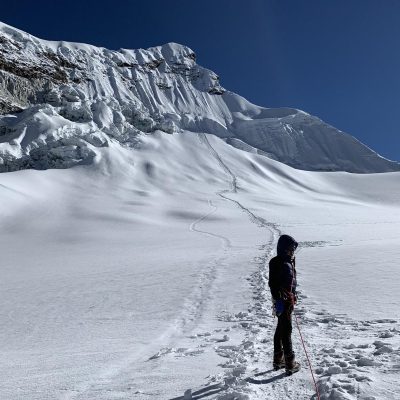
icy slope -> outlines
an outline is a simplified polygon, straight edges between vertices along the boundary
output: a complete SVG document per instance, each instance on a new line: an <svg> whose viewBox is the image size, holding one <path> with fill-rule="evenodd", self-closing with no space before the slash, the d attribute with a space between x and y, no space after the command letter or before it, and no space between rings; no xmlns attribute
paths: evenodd
<svg viewBox="0 0 400 400"><path fill-rule="evenodd" d="M352 137L326 124L317 118L296 109L268 109L254 105L239 96L222 88L215 73L198 65L193 51L187 47L174 43L147 49L113 51L84 44L44 41L5 24L0 24L0 171L10 171L28 168L40 169L69 167L74 165L92 163L101 147L108 147L112 143L130 147L138 146L143 133L151 133L158 129L170 133L178 133L183 130L210 133L225 139L229 144L248 151L262 154L300 169L315 170L340 170L354 172L380 172L400 170L398 163L384 159Z"/></svg>

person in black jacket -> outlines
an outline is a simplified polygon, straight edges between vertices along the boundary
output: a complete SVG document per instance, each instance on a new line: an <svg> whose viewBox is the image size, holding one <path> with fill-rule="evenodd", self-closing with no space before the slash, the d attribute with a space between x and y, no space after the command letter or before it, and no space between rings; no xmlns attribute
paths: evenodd
<svg viewBox="0 0 400 400"><path fill-rule="evenodd" d="M275 370L285 367L288 375L298 371L301 365L295 361L295 355L293 351L291 336L292 332L292 314L294 306L297 301L296 290L297 285L294 253L299 244L290 235L281 235L278 241L277 248L277 256L271 259L269 263L269 285L275 308L275 313L278 318L278 322L274 337L274 351L273 366Z"/></svg>

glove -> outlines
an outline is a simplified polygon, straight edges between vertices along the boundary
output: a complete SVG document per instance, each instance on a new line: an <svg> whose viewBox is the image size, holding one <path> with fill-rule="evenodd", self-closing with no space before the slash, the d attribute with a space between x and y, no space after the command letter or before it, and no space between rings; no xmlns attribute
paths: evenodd
<svg viewBox="0 0 400 400"><path fill-rule="evenodd" d="M278 317L284 312L284 301L281 299L277 299L275 303L275 312Z"/></svg>

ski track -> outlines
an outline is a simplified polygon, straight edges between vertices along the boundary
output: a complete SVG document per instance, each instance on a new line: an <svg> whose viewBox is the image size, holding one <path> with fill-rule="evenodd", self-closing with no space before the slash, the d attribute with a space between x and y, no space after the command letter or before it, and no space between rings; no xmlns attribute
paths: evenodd
<svg viewBox="0 0 400 400"><path fill-rule="evenodd" d="M196 220L196 221L192 222L189 228L190 231L200 233L220 239L223 243L223 246L225 250L231 249L232 245L230 241L227 237L210 232L198 229L197 226L200 223L205 220L211 215L215 213L218 209L218 207L214 205L210 199L208 201L209 206L214 208L213 209L213 210Z"/></svg>
<svg viewBox="0 0 400 400"><path fill-rule="evenodd" d="M153 342L154 353L147 361L152 361L167 355L178 357L193 356L204 352L204 348L213 346L216 353L221 356L221 363L224 373L208 377L206 386L186 390L186 395L175 397L169 400L198 399L202 398L224 400L270 399L317 400L309 368L293 321L293 339L296 355L302 365L302 370L291 377L286 377L281 371L275 372L271 369L273 348L272 339L276 321L271 315L271 304L268 283L268 261L274 253L276 242L281 233L278 225L258 216L228 194L235 195L239 190L236 177L213 147L204 133L198 133L199 140L206 147L229 178L229 188L215 192L221 199L232 203L248 216L251 222L269 231L270 239L262 246L263 256L257 259L258 270L246 278L253 291L253 300L247 310L233 315L222 310L217 316L218 320L229 323L229 329L240 331L244 338L239 345L229 345L225 339L218 340L224 344L217 344L209 331L191 337L195 343L202 342L196 349L173 347L174 340L193 331L199 318L203 315L217 273L218 265L226 260L232 245L229 238L197 227L219 209L210 198L207 204L213 209L190 224L189 231L209 236L221 241L222 255L216 258L203 268L198 280L197 288L186 298L181 315L173 323L170 329ZM393 350L400 331L399 320L355 321L343 315L333 315L318 309L299 291L299 304L295 309L315 373L322 400L335 400L358 399L362 400L396 399L397 391L394 376L389 382L390 388L375 389L374 396L366 394L378 373L383 380L400 369L400 350ZM114 382L118 376L123 376L142 355L134 353L108 368L85 384L64 394L63 400L85 399L86 394L103 391L126 391L130 389ZM307 247L338 245L324 242L300 242L300 249ZM149 390L144 392L129 393L146 398L157 395ZM377 325L380 329L377 337Z"/></svg>

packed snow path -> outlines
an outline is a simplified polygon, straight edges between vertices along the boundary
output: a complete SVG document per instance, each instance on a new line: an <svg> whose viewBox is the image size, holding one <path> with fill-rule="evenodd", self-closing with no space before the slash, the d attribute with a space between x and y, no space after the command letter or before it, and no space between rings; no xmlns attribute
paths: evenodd
<svg viewBox="0 0 400 400"><path fill-rule="evenodd" d="M199 134L200 139L205 145L229 178L230 188L216 192L220 197L234 204L243 212L247 214L251 222L267 230L270 240L262 246L265 256L259 260L259 269L248 278L253 291L253 302L247 310L234 315L230 315L222 312L218 318L227 322L238 322L237 328L244 330L244 337L239 345L220 345L215 348L217 353L228 360L221 365L228 370L223 377L223 382L219 384L220 392L217 398L226 399L236 399L248 398L253 391L259 397L260 392L248 387L250 383L273 383L277 377L268 380L258 381L248 376L248 365L251 361L261 356L262 348L256 351L255 347L260 335L265 334L265 328L272 328L265 321L270 320L271 305L268 293L267 270L268 260L272 257L277 240L281 232L276 225L256 215L240 202L229 197L228 193L235 194L238 190L238 180L213 147L205 134ZM263 398L292 398L290 394L291 390L287 381L277 388L273 384L273 389L261 390ZM295 393L293 398L310 398L310 392L305 389L306 384L303 376L301 385ZM272 358L270 347L267 352L268 356L264 366L270 366ZM257 369L253 372L259 376L265 374ZM285 374L279 374L277 379L282 378ZM215 386L211 386L212 392L216 390ZM207 391L200 391L204 396ZM265 339L260 342L269 342ZM214 377L211 381L218 379ZM273 371L269 370L267 374Z"/></svg>
<svg viewBox="0 0 400 400"><path fill-rule="evenodd" d="M230 179L230 189L217 192L219 196L234 203L249 215L251 221L262 227L269 229L272 234L271 239L264 247L265 257L260 260L259 270L248 278L253 289L254 301L247 311L234 315L222 314L221 319L230 322L240 322L239 326L246 331L244 338L239 346L224 345L216 346L216 352L229 360L221 366L227 368L227 372L219 383L215 384L221 376L213 377L209 385L196 391L188 390L184 396L174 398L173 400L192 398L204 398L218 393L218 399L245 399L249 398L282 399L302 399L317 398L311 379L308 366L297 336L297 354L303 365L303 371L288 379L283 373L275 372L270 369L265 371L263 367L272 365L271 342L274 325L269 317L270 311L270 299L267 281L267 263L273 254L276 240L282 232L276 225L257 216L238 201L230 198L225 194L238 192L237 178L223 161L216 150L211 145L205 134L199 134L201 140L208 148ZM317 386L322 399L347 399L356 398L373 400L378 397L363 395L366 390L392 399L396 394L396 379L391 378L387 388L365 389L362 384L373 382L379 375L396 374L399 364L400 349L390 357L386 357L393 352L393 346L386 342L372 339L376 336L376 325L380 326L379 338L392 338L398 331L398 320L355 321L340 315L330 315L325 310L316 311L311 307L299 306L295 311L309 338L307 345L312 356L312 366L317 366L315 371L319 376ZM385 361L389 364L371 374L365 367L382 367L383 363L375 358L386 353ZM324 246L324 242L302 242L300 248ZM365 333L369 330L365 327L375 326L369 331L370 342L359 344L360 337L366 339ZM306 305L307 296L300 293L300 301ZM249 376L249 368L252 364L254 374ZM320 330L327 332L321 341ZM249 384L261 385L255 390ZM344 345L340 342L346 340L350 342Z"/></svg>

